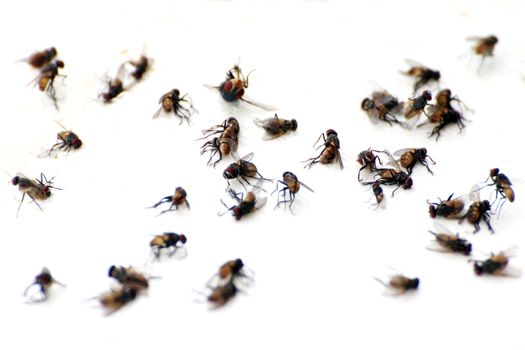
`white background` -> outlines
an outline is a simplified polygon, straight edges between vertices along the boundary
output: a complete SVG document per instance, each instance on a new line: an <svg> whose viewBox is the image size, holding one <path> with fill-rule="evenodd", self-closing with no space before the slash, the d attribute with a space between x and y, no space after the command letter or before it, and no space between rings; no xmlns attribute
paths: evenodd
<svg viewBox="0 0 525 350"><path fill-rule="evenodd" d="M490 168L498 167L513 180L517 201L505 204L499 219L493 218L494 236L485 227L475 236L471 224L440 221L473 242L476 257L513 246L523 247L523 107L525 45L522 38L524 1L325 1L223 1L73 2L51 1L12 2L0 15L2 83L0 89L3 122L0 132L1 201L0 257L3 280L0 296L1 324L0 349L123 347L253 349L284 348L368 349L525 348L522 332L524 279L476 277L465 257L427 251L432 225L426 201L467 193L473 184L485 180ZM231 158L211 169L199 154L201 131L233 115L241 122L239 155L255 152L254 162L264 176L276 179L289 169L316 192L301 191L296 198L295 214L274 209L275 195L261 211L236 223L229 215L219 216L221 198L229 203L222 172ZM379 85L405 100L411 95L412 81L398 72L406 69L405 57L441 70L441 83L475 110L461 135L453 125L445 129L439 142L426 138L430 127L411 130L371 123L360 108L361 100ZM414 170L414 188L387 198L387 210L371 210L371 191L357 182L357 153L369 147L394 151L406 147L425 147L436 162L433 177L423 167ZM273 114L242 103L229 104L202 84L219 85L226 71L239 61L245 72L255 69L245 97L278 107L280 117L298 119L299 127L296 133L267 142L252 121ZM153 280L148 294L108 318L92 298L108 290L113 283L105 276L111 264L135 266L163 279ZM208 279L224 261L240 257L255 273L255 283L220 311L194 301ZM57 81L59 112L38 89L24 86L38 73L17 60L53 44L66 64L64 85ZM139 57L144 45L155 65L142 82L107 106L95 100L104 87L104 76L111 76L122 61ZM8 182L17 171L34 178L44 171L60 189L39 209L25 202L17 219L16 212L21 193ZM160 96L174 87L191 96L198 111L189 127L168 116L152 120ZM186 233L188 257L147 264L150 236L167 231ZM302 161L317 154L311 147L320 134L330 128L338 131L345 168L317 165L306 171ZM36 305L27 304L21 293L44 265L68 288L53 288L49 302ZM373 278L390 273L387 265L421 279L419 292L390 298ZM45 159L36 156L53 144L59 128L54 119L76 132L85 143L80 151ZM500 40L493 59L487 59L479 75L476 70L480 59L471 55L467 36L496 34ZM193 208L156 217L157 211L144 208L171 194L176 186L184 187ZM520 252L511 264L525 268ZM481 195L489 199L488 188Z"/></svg>

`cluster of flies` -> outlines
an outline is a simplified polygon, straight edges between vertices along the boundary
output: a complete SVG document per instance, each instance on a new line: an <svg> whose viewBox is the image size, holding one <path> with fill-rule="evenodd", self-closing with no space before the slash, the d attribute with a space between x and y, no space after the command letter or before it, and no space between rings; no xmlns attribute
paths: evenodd
<svg viewBox="0 0 525 350"><path fill-rule="evenodd" d="M434 174L427 163L427 158L435 164L433 160L427 153L426 148L407 148L398 150L392 154L386 150L375 150L368 148L358 154L357 161L361 166L358 172L358 181L364 185L371 186L376 202L374 206L384 208L386 207L386 199L382 187L383 185L392 186L396 186L392 193L392 198L396 191L401 187L406 190L411 189L413 185L412 174L414 167L419 164L425 166L428 172ZM367 170L373 176L368 176L368 180L361 177L362 170Z"/></svg>
<svg viewBox="0 0 525 350"><path fill-rule="evenodd" d="M463 109L469 110L457 96L453 96L450 89L442 89L436 94L435 103L431 105L432 91L417 92L431 81L440 82L441 72L409 60L411 67L405 74L414 78L413 97L404 103L385 90L376 91L362 101L361 107L374 123L380 121L412 128L423 113L427 119L417 127L430 123L436 125L428 135L438 140L443 129L450 124L456 124L460 131L465 127ZM230 207L220 200L227 210L220 215L231 211L236 220L263 207L267 198L259 194L264 191L261 185L264 181L273 181L262 176L252 161L253 152L241 158L237 154L240 126L237 119L230 117L202 132L206 141L201 147L201 155L209 154L207 165L215 167L224 157L231 156L234 160L222 173L228 184L226 191L236 203ZM391 196L400 188L409 189L414 185L411 176L415 166L420 163L433 175L426 158L435 163L424 148L405 148L392 153L386 150L379 151L369 148L359 153L357 160L360 165L358 180L364 185L371 185L377 206L385 207L385 197L381 185L396 186ZM469 194L428 203L431 218L440 216L450 219L468 220L479 232L482 219L491 231L490 216L494 203L479 199L480 188L475 185ZM132 268L111 266L107 274L119 283L118 287L96 298L110 314L135 299L149 287L148 277ZM241 258L225 262L205 286L210 290L205 296L208 302L218 307L224 305L239 292L238 283L253 282L252 274L247 274ZM116 76L108 81L105 91L99 95L104 103L108 103L141 80L151 64L151 60L142 54L139 59L124 62L119 68ZM64 67L63 61L55 59L58 51L53 47L33 54L25 60L33 67L41 70L34 80L41 91L45 91L58 109L53 80L59 75L58 70ZM219 86L206 86L219 92L226 102L242 101L266 110L275 108L245 98L244 94L249 85L249 73L245 75L237 64L227 71L226 78ZM173 89L159 97L160 107L152 117L157 118L161 112L174 115L189 124L190 118L196 110L188 94L182 95L178 89ZM328 164L335 162L343 170L338 133L329 128L314 144L314 149L323 140L316 150L321 149L317 156L307 159L305 168L311 168L315 163ZM33 180L18 173L11 181L23 193L19 208L27 194L41 210L37 201L45 200L51 196L53 179L48 180L44 174ZM436 231L429 231L434 237L437 248L428 249L470 255L473 245L441 225L435 223ZM285 171L272 194L278 192L277 207L283 205L291 207L300 188L312 189L303 183L291 171ZM484 260L473 260L475 274L511 275L508 265L511 252L499 252ZM154 259L160 259L161 251L166 250L170 257L186 243L186 235L168 232L156 236L149 242ZM297 129L297 121L284 119L275 114L273 118L255 121L256 125L265 130L265 140L274 139ZM500 210L505 200L514 201L514 192L509 179L496 168L491 170L485 186L494 186ZM57 134L57 141L45 154L81 148L82 142L77 135L60 124L64 130ZM53 278L45 267L23 294L27 295L35 285L40 296L37 300L31 295L31 301L47 300L49 288L54 284L65 286ZM419 279L397 274L386 280L375 278L382 284L398 293L418 289ZM177 210L183 205L190 209L186 191L181 187L176 187L174 195L166 196L149 208L155 208L168 202L170 206L158 215ZM467 38L476 42L473 52L481 57L479 70L486 57L492 56L498 40L495 36ZM229 185L235 178L247 192L238 194ZM361 172L366 169L374 177L369 180L361 179ZM251 186L249 191L244 184Z"/></svg>
<svg viewBox="0 0 525 350"><path fill-rule="evenodd" d="M453 95L450 89L443 89L438 92L435 98L435 103L430 103L433 97L430 90L419 91L432 82L439 83L441 76L441 72L411 60L406 61L411 67L406 71L401 73L414 78L413 96L406 101L401 101L386 90L374 91L371 96L364 99L361 104L361 108L366 112L373 123L381 121L391 125L395 123L406 128L421 127L427 124L435 125L428 136L431 137L435 136L437 141L441 135L441 131L448 125L456 124L460 133L465 126L464 109L472 112L457 96ZM494 35L482 38L469 38L469 40L475 40L476 44L473 48L474 53L481 56L480 68L485 58L493 55L494 48L498 40ZM425 115L425 121L418 124L420 116Z"/></svg>
<svg viewBox="0 0 525 350"><path fill-rule="evenodd" d="M495 199L492 203L487 200L480 200L480 187L475 184L469 194L453 198L453 194L449 196L447 200L439 200L439 203L429 203L429 213L432 218L439 216L449 219L459 219L460 223L466 220L475 227L474 233L479 232L481 219L485 222L492 233L494 232L490 223L491 208L496 204L496 208L500 209L506 201L514 202L515 196L512 184L506 175L500 172L498 168L490 169L489 175L483 187L494 186ZM515 255L515 247L495 253L490 253L489 257L482 260L469 258L468 262L473 264L473 268L476 275L487 275L517 277L521 276L521 270L516 267L509 265L509 260ZM426 248L429 250L444 253L453 253L466 256L470 256L473 250L473 245L466 239L457 234L452 233L449 229L434 221L435 231L428 231L434 238L431 245ZM407 291L417 289L420 282L419 278L409 278L399 273L386 280L374 278L379 282L387 287L395 294L401 294Z"/></svg>

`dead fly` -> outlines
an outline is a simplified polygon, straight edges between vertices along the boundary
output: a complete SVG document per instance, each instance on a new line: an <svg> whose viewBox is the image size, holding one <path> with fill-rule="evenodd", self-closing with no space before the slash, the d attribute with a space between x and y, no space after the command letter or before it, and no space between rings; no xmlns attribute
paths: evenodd
<svg viewBox="0 0 525 350"><path fill-rule="evenodd" d="M246 99L243 96L245 92L249 85L248 80L251 72L244 76L241 69L237 63L236 65L227 72L226 76L226 80L224 81L217 87L206 85L208 87L212 89L218 90L225 101L230 102L241 100L250 104L266 110L275 110L275 108L270 106L263 105Z"/></svg>
<svg viewBox="0 0 525 350"><path fill-rule="evenodd" d="M229 210L238 222L242 217L259 209L266 203L267 197L257 197L258 191L248 191L245 195L236 193L231 187L228 191L230 195L238 204L230 207L228 207L221 199L221 203L227 208L227 211L218 213L219 217L225 215ZM261 187L257 187L258 190Z"/></svg>
<svg viewBox="0 0 525 350"><path fill-rule="evenodd" d="M405 74L411 76L415 78L414 89L413 93L415 94L418 90L432 80L438 82L440 78L440 72L437 70L433 70L417 62L406 59L406 63L412 67L406 72L402 72Z"/></svg>
<svg viewBox="0 0 525 350"><path fill-rule="evenodd" d="M161 211L159 215L166 213L166 212L178 210L179 206L184 204L190 210L190 206L187 200L187 194L185 190L181 187L176 187L174 195L165 197L151 207L148 208L155 208L160 205L164 203L172 203L168 209Z"/></svg>
<svg viewBox="0 0 525 350"><path fill-rule="evenodd" d="M153 118L157 118L162 110L163 111L168 114L173 111L174 115L180 118L180 125L185 119L189 126L189 119L193 114L196 111L193 105L190 97L186 94L181 97L179 89L174 89L161 96L158 103L162 105L157 112L153 116Z"/></svg>
<svg viewBox="0 0 525 350"><path fill-rule="evenodd" d="M100 93L98 97L102 97L104 103L110 103L116 97L121 93L125 90L124 89L123 84L121 79L117 77L117 78L112 79L107 82L107 86L104 92Z"/></svg>
<svg viewBox="0 0 525 350"><path fill-rule="evenodd" d="M11 182L14 186L18 186L18 188L23 194L20 204L17 211L17 216L26 194L27 194L38 207L42 212L42 209L36 200L44 200L48 199L51 195L51 189L56 189L61 190L60 188L54 187L50 185L54 182L52 177L49 181L42 172L39 179L32 180L22 174L18 174L12 178Z"/></svg>
<svg viewBox="0 0 525 350"><path fill-rule="evenodd" d="M420 127L428 123L439 124L434 127L432 131L429 135L429 138L436 135L436 142L440 136L441 130L445 128L447 125L455 123L458 126L460 134L465 125L463 121L466 120L462 115L462 114L454 109L444 108L438 108L430 111L430 114L427 121L417 126Z"/></svg>
<svg viewBox="0 0 525 350"><path fill-rule="evenodd" d="M395 113L399 113L403 107L403 103L401 102L395 97L385 90L373 92L371 99L367 97L361 102L361 108L366 112L373 123L377 123L377 121L382 121L387 122L390 126L393 123L397 123L403 126L405 125L396 118Z"/></svg>
<svg viewBox="0 0 525 350"><path fill-rule="evenodd" d="M494 168L490 170L489 178L493 182L486 186L496 186L495 190L496 194L496 198L494 202L497 200L498 195L501 195L501 203L496 206L500 208L498 213L503 205L505 200L509 200L510 202L514 202L515 198L515 194L512 188L512 184L506 175L500 172L498 168Z"/></svg>
<svg viewBox="0 0 525 350"><path fill-rule="evenodd" d="M452 96L451 91L450 89L442 89L444 90L440 90L436 96L436 107L441 108L454 109L451 102L455 102L459 107L462 111L464 107L467 110L472 112L472 110L465 105L457 96Z"/></svg>
<svg viewBox="0 0 525 350"><path fill-rule="evenodd" d="M408 278L401 274L396 274L398 275L391 276L388 281L384 281L378 278L373 278L377 281L386 287L391 289L395 295L402 294L410 290L417 290L419 286L419 278Z"/></svg>
<svg viewBox="0 0 525 350"><path fill-rule="evenodd" d="M221 307L223 306L234 297L236 296L239 291L233 282L234 281L230 281L225 284L216 287L211 289L211 293L207 297L207 301L213 304L217 307Z"/></svg>
<svg viewBox="0 0 525 350"><path fill-rule="evenodd" d="M390 156L389 152L383 151L379 151L369 148L363 151L358 154L357 161L361 166L358 173L358 181L361 181L360 174L362 170L367 169L371 172L375 172L377 169L377 162L382 165L381 159L374 153L384 153Z"/></svg>
<svg viewBox="0 0 525 350"><path fill-rule="evenodd" d="M491 209L491 205L489 201L485 200L481 201L478 199L470 205L466 214L460 218L459 223L462 223L465 218L468 222L474 225L475 229L473 233L477 233L480 229L480 223L482 219L487 225L490 231L494 234L494 231L490 223Z"/></svg>
<svg viewBox="0 0 525 350"><path fill-rule="evenodd" d="M68 130L61 124L58 121L57 123L65 130L57 133L57 141L48 151L43 154L50 157L51 153L63 150L68 153L72 149L78 149L82 146L82 142L76 133L70 130Z"/></svg>
<svg viewBox="0 0 525 350"><path fill-rule="evenodd" d="M131 60L126 62L125 64L127 64L133 67L133 69L130 74L133 78L137 81L141 80L143 76L151 65L151 60L146 57L145 55L141 55L139 59L137 60Z"/></svg>
<svg viewBox="0 0 525 350"><path fill-rule="evenodd" d="M126 284L113 289L108 292L103 294L96 298L106 310L106 316L107 316L120 309L127 304L131 302L136 299L142 289L137 288L131 285Z"/></svg>
<svg viewBox="0 0 525 350"><path fill-rule="evenodd" d="M113 99L125 91L123 80L124 79L125 71L124 65L121 65L118 70L114 78L113 79L107 78L105 84L106 82L106 88L99 95L104 103L111 103Z"/></svg>
<svg viewBox="0 0 525 350"><path fill-rule="evenodd" d="M150 243L151 251L153 254L155 259L160 259L161 250L166 249L168 252L168 256L170 257L180 248L184 248L184 244L186 243L187 239L184 234L180 234L169 232L162 233L164 234L154 236Z"/></svg>
<svg viewBox="0 0 525 350"><path fill-rule="evenodd" d="M477 41L473 48L474 54L481 56L481 60L480 64L478 68L478 72L479 72L486 57L490 57L494 55L493 54L495 47L498 42L498 38L493 35L485 37L470 37L466 40L473 41Z"/></svg>
<svg viewBox="0 0 525 350"><path fill-rule="evenodd" d="M413 119L416 121L422 113L426 115L425 108L428 104L428 101L432 100L432 95L430 91L424 90L422 94L414 98L409 98L409 102L405 103L404 110L404 115L406 119Z"/></svg>
<svg viewBox="0 0 525 350"><path fill-rule="evenodd" d="M383 151L390 157L389 165L393 167L389 168L376 168L376 172L375 177L380 177L374 181L364 182L360 182L364 185L373 185L377 183L376 187L379 185L397 185L397 187L393 190L392 195L393 197L397 190L401 187L406 190L410 189L413 185L413 181L409 173L402 171L397 162L387 151Z"/></svg>
<svg viewBox="0 0 525 350"><path fill-rule="evenodd" d="M500 276L514 277L518 277L521 275L521 271L517 268L508 265L510 258L515 255L512 255L513 249L510 250L497 253L498 254L491 253L489 258L485 260L468 260L474 263L474 270L476 274L480 276L484 274L488 274Z"/></svg>
<svg viewBox="0 0 525 350"><path fill-rule="evenodd" d="M428 165L426 158L429 158L433 164L437 164L433 160L427 153L426 148L406 148L394 152L395 159L399 165L407 170L409 175L412 173L413 169L417 163L424 165L431 174L433 174Z"/></svg>
<svg viewBox="0 0 525 350"><path fill-rule="evenodd" d="M296 194L300 190L301 186L305 188L311 192L315 192L305 184L299 181L296 175L291 172L287 171L283 173L283 180L278 180L276 188L272 193L278 191L278 196L278 201L276 206L278 207L282 204L286 205L288 202L288 207L291 211L291 206L295 199ZM279 191L279 185L284 185L283 186ZM279 199L281 193L282 191L282 200ZM286 198L287 192L289 199Z"/></svg>
<svg viewBox="0 0 525 350"><path fill-rule="evenodd" d="M39 75L28 84L28 85L36 81L35 85L37 85L41 91L46 92L47 96L51 99L55 107L58 109L58 106L56 96L56 92L54 86L54 82L55 78L59 76L63 78L67 76L59 74L59 69L64 68L64 62L60 60L56 60L44 66L41 70Z"/></svg>
<svg viewBox="0 0 525 350"><path fill-rule="evenodd" d="M253 281L253 273L251 269L249 274L245 273L247 269L242 261L239 257L238 259L230 260L226 262L219 267L218 272L209 279L207 286L211 288L215 285L223 285L234 280L244 280Z"/></svg>
<svg viewBox="0 0 525 350"><path fill-rule="evenodd" d="M231 164L225 169L223 173L223 177L228 181L228 185L227 190L230 186L229 180L236 179L240 182L242 186L246 189L241 179L245 181L247 184L252 185L247 179L250 178L268 181L272 182L272 180L265 178L259 173L255 165L249 161L253 158L253 152L246 155L242 158ZM236 158L235 154L231 154Z"/></svg>
<svg viewBox="0 0 525 350"><path fill-rule="evenodd" d="M336 160L339 164L340 168L343 169L344 168L343 164L339 150L340 146L340 141L339 141L337 132L329 128L323 135L322 133L314 145L314 148L320 140L322 136L323 140L323 144L316 148L317 149L324 146L324 147L320 154L316 157L311 158L305 161L303 161L307 163L304 168L311 168L314 164L318 163L325 164L329 164Z"/></svg>
<svg viewBox="0 0 525 350"><path fill-rule="evenodd" d="M438 197L439 203L435 202L431 202L427 201L429 205L429 213L432 218L436 218L436 216L440 216L449 219L459 219L464 216L467 212L469 203L475 201L479 196L479 188L474 185L469 194L468 194L453 198L454 194L452 193L446 200L442 200Z"/></svg>
<svg viewBox="0 0 525 350"><path fill-rule="evenodd" d="M41 51L35 52L25 59L21 61L25 61L34 68L35 68L39 69L48 64L55 58L57 54L57 51L54 46L50 48Z"/></svg>
<svg viewBox="0 0 525 350"><path fill-rule="evenodd" d="M454 234L449 230L445 227L437 223L433 223L437 232L429 231L435 238L438 248L427 248L427 249L440 252L447 252L460 253L468 256L471 252L472 248L472 244L466 240L462 238L460 238L458 234Z"/></svg>
<svg viewBox="0 0 525 350"><path fill-rule="evenodd" d="M33 294L30 297L31 301L35 302L44 301L48 299L49 294L49 290L54 283L62 287L66 286L53 278L48 269L44 267L40 273L35 278L34 282L26 288L24 292L24 296L28 296L29 291L33 286L37 286L39 290L37 291L41 294L39 299L35 299Z"/></svg>
<svg viewBox="0 0 525 350"><path fill-rule="evenodd" d="M376 201L376 208L380 207L384 209L386 206L386 201L383 190L378 179L372 185L373 194L374 194Z"/></svg>
<svg viewBox="0 0 525 350"><path fill-rule="evenodd" d="M212 135L219 134L219 137L213 137L213 139L204 143L201 147L201 155L207 152L210 152L210 157L207 163L209 165L213 162L214 168L216 164L222 160L222 158L233 152L236 152L238 145L238 135L240 131L240 127L238 122L234 117L230 117L221 124L220 125L216 125L209 129L203 131L204 137L200 139L206 138ZM214 163L213 160L216 155L218 155L218 159Z"/></svg>
<svg viewBox="0 0 525 350"><path fill-rule="evenodd" d="M262 120L256 119L255 122L256 125L263 128L266 132L266 140L271 139L279 137L285 134L290 131L295 131L298 125L296 119L288 120L280 118L275 114L274 118L269 118Z"/></svg>
<svg viewBox="0 0 525 350"><path fill-rule="evenodd" d="M113 278L117 281L122 285L130 286L138 290L145 289L149 288L149 283L148 278L141 273L130 267L126 268L122 266L118 266L112 265L109 269L108 276Z"/></svg>

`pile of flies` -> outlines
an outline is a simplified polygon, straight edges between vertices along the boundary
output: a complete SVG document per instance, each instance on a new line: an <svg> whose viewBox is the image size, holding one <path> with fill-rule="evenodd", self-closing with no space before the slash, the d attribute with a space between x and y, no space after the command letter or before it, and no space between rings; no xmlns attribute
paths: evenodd
<svg viewBox="0 0 525 350"><path fill-rule="evenodd" d="M234 199L238 204L231 206L226 205L222 200L220 200L223 205L227 210L223 212L219 212L218 215L222 216L228 212L231 211L236 220L238 221L244 216L251 213L256 211L266 204L267 198L265 197L259 196L259 194L261 187L257 186L252 189L245 194L241 193L236 193L233 189L229 188L228 192L233 200Z"/></svg>
<svg viewBox="0 0 525 350"><path fill-rule="evenodd" d="M435 237L435 240L433 241L437 247L427 247L428 251L429 250L440 252L444 252L457 253L465 255L470 255L472 248L472 244L465 239L460 238L459 234L454 234L448 229L442 225L434 222L435 231L427 231Z"/></svg>
<svg viewBox="0 0 525 350"><path fill-rule="evenodd" d="M52 189L62 190L61 189L53 186L52 185L54 177L48 180L42 172L40 175L40 179L36 179L32 180L22 174L18 173L15 177L12 178L11 182L14 186L18 186L18 188L23 194L17 212L17 216L26 195L27 194L38 207L42 211L41 207L36 200L41 201L48 199L52 195L51 190Z"/></svg>
<svg viewBox="0 0 525 350"><path fill-rule="evenodd" d="M29 298L31 302L42 302L47 300L49 296L49 292L51 287L55 284L65 288L65 285L55 280L48 269L44 267L41 271L35 278L33 283L27 287L24 292L24 296ZM39 290L34 293L30 291L35 287Z"/></svg>
<svg viewBox="0 0 525 350"><path fill-rule="evenodd" d="M356 161L361 165L361 166L358 172L358 181L361 181L361 174L362 170L367 169L373 173L378 169L377 164L382 165L382 162L378 154L379 153L384 153L390 157L390 154L386 151L382 151L374 150L369 147L369 148L359 153Z"/></svg>
<svg viewBox="0 0 525 350"><path fill-rule="evenodd" d="M241 184L246 191L247 189L242 181L244 181L249 185L260 189L264 191L264 189L258 185L263 181L268 181L273 182L273 180L265 178L259 173L257 167L249 161L253 158L253 152L246 155L239 160L235 152L233 152L232 155L237 162L232 163L225 169L223 173L223 177L227 180L228 184L226 190L230 189L230 180L237 179ZM248 178L256 179L259 184L253 185L249 182Z"/></svg>
<svg viewBox="0 0 525 350"><path fill-rule="evenodd" d="M414 77L415 80L414 84L413 93L415 95L419 89L426 85L432 81L439 82L441 76L438 70L431 69L422 64L412 60L406 59L404 60L410 67L408 71L402 73L409 76Z"/></svg>
<svg viewBox="0 0 525 350"><path fill-rule="evenodd" d="M173 89L161 96L158 102L161 106L158 110L153 116L153 118L157 118L163 110L167 114L173 113L173 114L180 119L179 125L183 123L184 119L189 125L190 121L190 117L197 111L194 107L190 96L185 93L182 97L179 89Z"/></svg>
<svg viewBox="0 0 525 350"><path fill-rule="evenodd" d="M395 123L404 127L408 126L403 122L398 120L395 114L400 114L403 109L404 103L400 101L386 90L374 91L371 98L366 98L361 102L361 107L368 115L371 121L375 124L379 121L383 121L391 125Z"/></svg>
<svg viewBox="0 0 525 350"><path fill-rule="evenodd" d="M26 62L34 68L39 69L50 63L57 55L57 51L55 47L50 47L50 48L35 52L26 58L21 60Z"/></svg>
<svg viewBox="0 0 525 350"><path fill-rule="evenodd" d="M389 277L386 281L380 278L374 277L375 280L384 286L388 288L388 294L393 295L400 295L405 293L409 291L414 291L418 289L420 281L419 278L411 278L407 277L400 273Z"/></svg>
<svg viewBox="0 0 525 350"><path fill-rule="evenodd" d="M76 150L82 146L82 142L78 135L71 130L67 130L62 124L56 121L58 125L60 125L65 131L58 132L56 142L51 148L40 155L40 157L49 156L53 153L60 151L69 152L71 149Z"/></svg>
<svg viewBox="0 0 525 350"><path fill-rule="evenodd" d="M155 235L150 242L151 253L155 260L160 260L160 258L162 251L166 251L169 257L171 257L178 251L182 249L184 252L183 258L187 255L187 252L185 246L187 239L185 235L171 232L165 232L159 235Z"/></svg>
<svg viewBox="0 0 525 350"><path fill-rule="evenodd" d="M256 125L263 128L266 131L264 140L268 140L280 137L288 132L296 130L298 125L296 119L288 120L280 118L275 114L273 118L269 118L262 120L256 119L255 122Z"/></svg>
<svg viewBox="0 0 525 350"><path fill-rule="evenodd" d="M498 213L498 218L502 207L506 200L514 202L515 198L515 194L513 189L512 184L508 177L504 174L500 172L499 168L494 168L490 170L489 176L485 182L492 181L492 182L485 186L495 186L496 197L492 205L496 202L499 196L501 196L500 201L496 206L496 210Z"/></svg>
<svg viewBox="0 0 525 350"><path fill-rule="evenodd" d="M512 277L517 277L521 276L521 270L516 267L509 266L509 259L514 256L516 248L511 248L496 254L491 253L489 258L484 260L469 260L469 262L473 262L474 270L477 276L486 275L490 275Z"/></svg>
<svg viewBox="0 0 525 350"><path fill-rule="evenodd" d="M264 105L247 99L243 97L245 92L249 85L249 75L254 71L251 71L245 76L238 64L235 64L233 68L229 69L226 74L226 78L219 86L215 86L205 85L207 87L219 91L223 99L228 102L232 102L240 100L265 110L275 110L275 108L270 106Z"/></svg>
<svg viewBox="0 0 525 350"><path fill-rule="evenodd" d="M457 96L452 96L451 89L442 89L436 96L436 105L429 105L428 109L427 120L416 127L420 127L428 123L437 124L429 134L429 138L436 135L436 142L439 139L441 131L449 124L456 124L460 133L465 126L464 121L468 120L463 117L463 107L467 110L472 111L467 107L464 104ZM451 104L454 102L459 105L460 111L459 111Z"/></svg>
<svg viewBox="0 0 525 350"><path fill-rule="evenodd" d="M480 229L481 219L486 223L490 231L494 233L490 222L491 212L491 203L487 200L480 200L480 188L476 185L474 185L469 194L454 198L452 193L445 201L438 198L440 202L427 202L429 205L429 213L432 218L439 216L449 219L459 219L460 225L465 219L475 227L474 233L477 233Z"/></svg>
<svg viewBox="0 0 525 350"><path fill-rule="evenodd" d="M115 279L118 283L117 287L111 288L109 292L104 293L92 299L97 299L106 311L105 315L107 316L117 311L130 302L134 300L142 293L147 291L149 287L149 278L131 267L126 268L122 266L118 266L112 265L108 271L108 277Z"/></svg>
<svg viewBox="0 0 525 350"><path fill-rule="evenodd" d="M249 275L245 272L246 268L241 259L236 259L225 262L219 269L219 271L208 280L206 287L210 290L209 293L199 293L205 297L207 302L208 302L216 308L222 307L237 295L240 290L239 289L236 283L248 281L249 283L253 282L253 274L251 271Z"/></svg>
<svg viewBox="0 0 525 350"><path fill-rule="evenodd" d="M392 197L394 196L396 191L401 187L406 190L410 189L413 185L413 181L409 173L402 171L398 163L388 151L384 151L388 156L390 160L388 163L387 167L375 168L374 181L360 181L364 185L372 185L373 190L379 205L384 198L382 196L382 189L379 185L396 186L392 193Z"/></svg>
<svg viewBox="0 0 525 350"><path fill-rule="evenodd" d="M46 93L47 95L52 101L56 109L58 109L58 105L56 97L56 93L54 83L56 77L61 77L62 81L68 76L59 74L59 69L65 68L64 61L57 59L45 65L40 69L40 74L27 84L29 85L33 83L38 86L39 90Z"/></svg>
<svg viewBox="0 0 525 350"><path fill-rule="evenodd" d="M190 205L187 199L187 194L185 190L181 187L177 187L174 194L170 196L166 196L152 206L146 208L156 208L160 205L166 203L170 203L170 207L167 209L160 212L159 215L163 214L170 211L175 211L179 209L179 206L184 205L190 210Z"/></svg>
<svg viewBox="0 0 525 350"><path fill-rule="evenodd" d="M291 207L295 199L296 195L299 191L302 186L311 192L315 192L311 188L302 182L298 180L298 177L292 172L287 171L282 174L283 180L277 180L276 188L271 194L273 195L274 192L278 191L277 194L278 199L276 207L280 207L282 203L286 209L286 205L293 214L292 208ZM282 194L282 199L278 197ZM286 197L288 193L288 198ZM281 187L281 189L278 188Z"/></svg>
<svg viewBox="0 0 525 350"><path fill-rule="evenodd" d="M492 35L485 37L468 37L467 40L470 41L475 41L475 45L471 48L476 55L481 56L481 60L478 69L478 73L479 73L486 57L492 57L495 47L498 42L498 38Z"/></svg>
<svg viewBox="0 0 525 350"><path fill-rule="evenodd" d="M303 162L307 163L304 168L310 169L313 165L317 163L326 164L331 164L335 160L339 165L340 169L344 168L342 160L339 149L340 149L340 143L337 132L332 129L328 129L326 132L321 134L317 140L313 147L317 145L322 137L323 141L323 144L317 147L316 150L320 148L320 147L324 147L320 154L318 156L310 158Z"/></svg>
<svg viewBox="0 0 525 350"><path fill-rule="evenodd" d="M204 137L198 140L205 139L216 134L211 140L205 142L201 147L201 155L207 152L210 152L210 157L207 163L208 167L212 163L214 167L226 156L237 151L238 143L238 135L240 131L240 127L238 121L234 117L230 117L221 124L216 125L207 130L203 130ZM218 156L216 160L214 162L215 156Z"/></svg>

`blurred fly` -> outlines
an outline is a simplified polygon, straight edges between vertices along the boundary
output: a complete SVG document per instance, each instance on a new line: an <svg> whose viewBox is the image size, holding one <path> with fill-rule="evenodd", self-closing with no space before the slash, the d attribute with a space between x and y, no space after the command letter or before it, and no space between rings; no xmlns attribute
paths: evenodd
<svg viewBox="0 0 525 350"><path fill-rule="evenodd" d="M131 267L126 268L122 266L118 266L112 265L108 271L108 276L113 278L117 281L122 285L130 286L138 290L145 289L149 288L149 283L148 278L141 273Z"/></svg>
<svg viewBox="0 0 525 350"><path fill-rule="evenodd" d="M271 139L279 137L285 134L290 131L295 131L298 125L296 119L288 120L280 118L275 114L274 118L269 118L262 120L256 119L255 122L256 125L263 128L266 132L266 139Z"/></svg>
<svg viewBox="0 0 525 350"><path fill-rule="evenodd" d="M171 232L166 232L160 235L156 235L150 242L151 251L153 254L155 259L159 260L160 258L161 250L166 249L170 257L180 248L185 248L184 246L187 240L186 236L183 234L179 234Z"/></svg>
<svg viewBox="0 0 525 350"><path fill-rule="evenodd" d="M485 260L468 260L474 263L474 270L476 274L480 276L484 274L496 275L497 276L518 277L521 275L521 271L517 268L509 266L509 259L514 256L513 253L514 248L510 250L497 253L498 254L491 253L489 258Z"/></svg>
<svg viewBox="0 0 525 350"><path fill-rule="evenodd" d="M378 278L373 278L377 281L386 287L391 289L397 295L402 294L410 290L417 290L420 282L419 278L410 278L405 276L401 274L396 274L398 275L391 276L388 281L384 281Z"/></svg>
<svg viewBox="0 0 525 350"><path fill-rule="evenodd" d="M40 294L40 298L36 299L31 296L31 301L44 301L48 299L49 294L49 290L54 283L62 287L65 287L65 285L55 280L48 269L44 267L40 273L35 278L34 282L26 288L24 292L24 296L27 296L29 291L33 286L37 286Z"/></svg>
<svg viewBox="0 0 525 350"><path fill-rule="evenodd" d="M425 109L429 102L432 98L432 94L429 90L425 90L422 94L414 98L409 98L409 100L404 106L404 115L406 119L413 119L416 121L422 113L426 115Z"/></svg>
<svg viewBox="0 0 525 350"><path fill-rule="evenodd" d="M480 64L478 68L478 72L479 72L486 57L492 57L495 47L498 42L498 38L493 35L485 37L471 37L467 38L467 40L476 42L473 48L472 48L475 54L481 56L481 60Z"/></svg>
<svg viewBox="0 0 525 350"><path fill-rule="evenodd" d="M57 53L57 51L55 47L50 47L50 48L40 51L35 52L25 59L22 60L24 61L28 61L26 62L34 68L35 68L39 69L48 64L56 57Z"/></svg>
<svg viewBox="0 0 525 350"><path fill-rule="evenodd" d="M31 81L28 85L36 81L35 85L38 85L40 91L44 91L52 101L55 107L58 109L58 107L54 85L55 78L59 76L63 78L67 76L59 74L59 69L64 68L64 62L60 60L55 60L41 68L40 73L36 78Z"/></svg>
<svg viewBox="0 0 525 350"><path fill-rule="evenodd" d="M406 63L412 67L406 72L403 73L410 76L415 77L414 88L413 92L415 95L418 90L429 82L434 81L439 82L441 76L439 71L431 69L417 62L406 59Z"/></svg>
<svg viewBox="0 0 525 350"><path fill-rule="evenodd" d="M427 231L435 237L435 241L438 245L440 247L436 249L432 248L427 249L440 252L450 252L463 254L469 256L472 250L472 244L467 241L466 239L460 238L458 234L454 234L449 230L445 227L435 222L434 224L436 231Z"/></svg>

